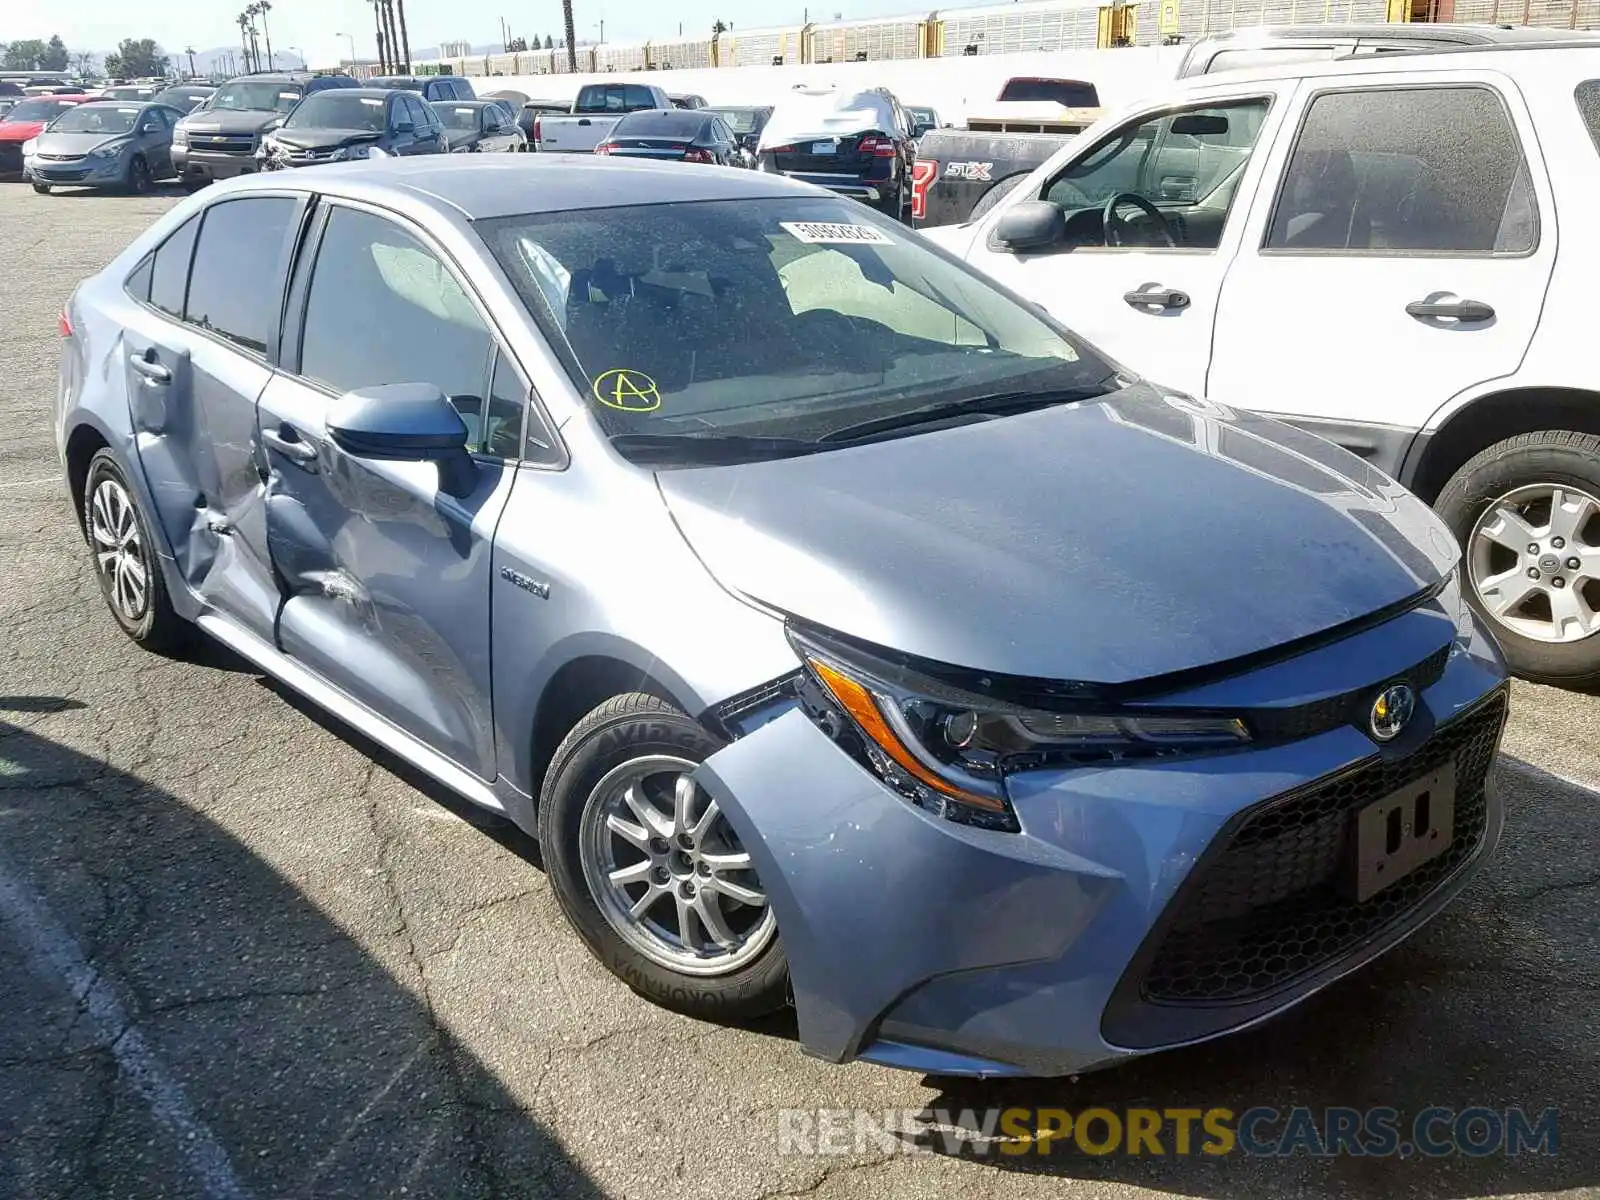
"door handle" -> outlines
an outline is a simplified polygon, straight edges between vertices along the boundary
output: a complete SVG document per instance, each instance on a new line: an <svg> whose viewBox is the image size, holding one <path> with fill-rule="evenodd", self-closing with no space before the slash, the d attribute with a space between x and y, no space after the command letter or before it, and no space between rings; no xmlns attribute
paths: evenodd
<svg viewBox="0 0 1600 1200"><path fill-rule="evenodd" d="M302 439L290 425L282 424L278 431L263 428L261 435L263 443L271 449L298 464L307 465L315 462L319 456L316 446Z"/></svg>
<svg viewBox="0 0 1600 1200"><path fill-rule="evenodd" d="M165 385L171 383L172 377L171 370L158 361L148 357L144 354L132 353L129 357L129 366L150 385Z"/></svg>
<svg viewBox="0 0 1600 1200"><path fill-rule="evenodd" d="M1493 319L1496 311L1488 303L1472 300L1461 300L1450 302L1415 301L1404 306L1407 314L1419 319L1450 318L1466 323L1484 322Z"/></svg>
<svg viewBox="0 0 1600 1200"><path fill-rule="evenodd" d="M581 127L589 127L592 123L589 118L581 118L577 124Z"/></svg>
<svg viewBox="0 0 1600 1200"><path fill-rule="evenodd" d="M1188 294L1180 290L1165 288L1158 284L1146 285L1140 289L1124 293L1123 298L1125 302L1136 309L1147 310L1180 310L1189 306L1191 302Z"/></svg>

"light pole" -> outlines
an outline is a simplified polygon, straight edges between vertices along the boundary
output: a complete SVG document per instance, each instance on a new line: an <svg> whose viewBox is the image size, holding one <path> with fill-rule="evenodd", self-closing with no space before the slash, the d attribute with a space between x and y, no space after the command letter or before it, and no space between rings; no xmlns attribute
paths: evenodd
<svg viewBox="0 0 1600 1200"><path fill-rule="evenodd" d="M357 61L357 57L355 40L353 35L349 33L336 33L336 37L344 37L349 41L351 73L354 74Z"/></svg>
<svg viewBox="0 0 1600 1200"><path fill-rule="evenodd" d="M301 65L299 69L308 69L309 65L304 53L303 48L296 46L289 46L288 48L295 56Z"/></svg>

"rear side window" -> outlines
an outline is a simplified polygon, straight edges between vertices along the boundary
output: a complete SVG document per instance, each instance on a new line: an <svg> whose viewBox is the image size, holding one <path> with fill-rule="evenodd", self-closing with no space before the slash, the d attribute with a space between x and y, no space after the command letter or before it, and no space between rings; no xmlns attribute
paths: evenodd
<svg viewBox="0 0 1600 1200"><path fill-rule="evenodd" d="M289 235L299 203L290 197L255 197L216 203L206 210L195 257L186 307L186 320L252 352L264 354L277 329L281 306Z"/></svg>
<svg viewBox="0 0 1600 1200"><path fill-rule="evenodd" d="M1321 94L1309 105L1281 186L1265 244L1267 250L1478 255L1531 252L1537 242L1537 208L1524 155L1504 102L1485 86L1448 87L1364 90Z"/></svg>
<svg viewBox="0 0 1600 1200"><path fill-rule="evenodd" d="M998 100L1003 102L1024 101L1051 101L1069 107L1098 107L1100 103L1096 86L1088 81L1044 79L1013 78L1003 85Z"/></svg>
<svg viewBox="0 0 1600 1200"><path fill-rule="evenodd" d="M1598 152L1600 149L1600 80L1590 80L1579 84L1574 95L1581 115Z"/></svg>
<svg viewBox="0 0 1600 1200"><path fill-rule="evenodd" d="M201 218L197 216L189 220L167 239L155 253L150 280L149 301L156 308L178 319L182 319L191 261Z"/></svg>

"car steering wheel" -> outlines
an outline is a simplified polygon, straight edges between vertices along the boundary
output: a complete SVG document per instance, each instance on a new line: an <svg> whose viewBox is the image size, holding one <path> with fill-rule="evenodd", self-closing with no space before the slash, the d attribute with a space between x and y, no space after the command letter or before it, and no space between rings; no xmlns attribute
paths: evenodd
<svg viewBox="0 0 1600 1200"><path fill-rule="evenodd" d="M1167 217L1151 202L1138 194L1130 193L1116 193L1104 205L1102 221L1106 246L1123 246L1123 233L1127 226L1117 211L1122 205L1130 205L1139 209L1154 222L1154 232L1160 235L1167 248L1177 248L1177 243L1173 228Z"/></svg>

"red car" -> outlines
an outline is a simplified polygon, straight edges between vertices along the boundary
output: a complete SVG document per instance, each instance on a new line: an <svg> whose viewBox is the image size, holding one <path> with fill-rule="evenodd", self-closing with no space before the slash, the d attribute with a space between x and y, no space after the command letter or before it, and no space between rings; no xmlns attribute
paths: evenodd
<svg viewBox="0 0 1600 1200"><path fill-rule="evenodd" d="M25 142L38 135L47 124L66 110L83 101L86 97L79 95L53 95L24 99L0 117L0 177L13 176L20 177L23 171L22 147Z"/></svg>

